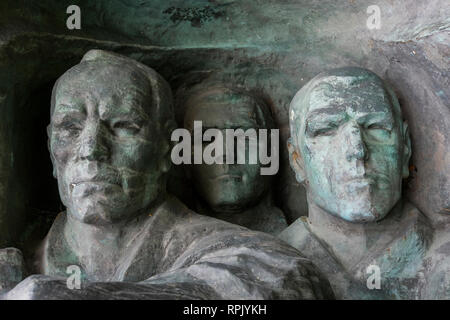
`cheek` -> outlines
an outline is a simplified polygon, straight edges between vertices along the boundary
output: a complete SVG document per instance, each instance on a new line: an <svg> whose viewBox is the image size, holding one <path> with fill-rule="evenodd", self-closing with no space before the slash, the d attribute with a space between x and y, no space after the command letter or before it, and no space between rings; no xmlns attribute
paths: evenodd
<svg viewBox="0 0 450 320"><path fill-rule="evenodd" d="M116 143L112 144L111 148L112 162L115 166L125 167L137 171L145 171L151 168L157 167L159 158L158 152L155 150L159 149L153 144L145 141L135 140L130 140L125 143Z"/></svg>
<svg viewBox="0 0 450 320"><path fill-rule="evenodd" d="M160 159L164 156L164 152L167 148L168 141L164 141L165 137L159 129L149 126L144 126L137 135L123 138L115 137L111 137L110 144L110 153L112 160L112 165L121 166L137 171L143 172L150 171L154 171L158 169L161 163Z"/></svg>
<svg viewBox="0 0 450 320"><path fill-rule="evenodd" d="M59 166L63 164L66 164L71 157L73 152L75 149L75 145L57 134L53 134L51 138L50 145L50 151L53 156L56 163Z"/></svg>
<svg viewBox="0 0 450 320"><path fill-rule="evenodd" d="M246 181L244 181L248 184L253 184L260 183L258 182L263 179L260 178L263 177L260 173L260 169L261 169L260 165L256 164L250 165L242 165L238 167L236 171L240 172Z"/></svg>
<svg viewBox="0 0 450 320"><path fill-rule="evenodd" d="M392 145L377 145L375 146L369 146L370 152L371 150L369 161L370 166L383 171L393 177L401 173L401 163L398 148L398 146Z"/></svg>
<svg viewBox="0 0 450 320"><path fill-rule="evenodd" d="M306 141L302 153L304 156L305 164L305 168L308 174L311 173L310 179L322 180L325 179L327 180L333 170L332 170L340 160L337 144L333 141L332 137L322 137Z"/></svg>
<svg viewBox="0 0 450 320"><path fill-rule="evenodd" d="M367 147L370 153L369 162L371 166L389 171L395 175L397 170L400 175L401 162L400 149L399 143L394 139L390 139L388 142L386 139L385 143L367 143Z"/></svg>

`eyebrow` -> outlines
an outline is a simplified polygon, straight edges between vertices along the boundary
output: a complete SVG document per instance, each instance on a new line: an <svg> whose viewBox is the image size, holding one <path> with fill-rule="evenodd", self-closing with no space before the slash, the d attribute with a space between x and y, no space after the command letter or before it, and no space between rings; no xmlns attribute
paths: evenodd
<svg viewBox="0 0 450 320"><path fill-rule="evenodd" d="M394 121L392 116L390 113L382 112L370 112L372 113L367 113L359 117L358 117L357 121L360 125L364 124L367 126L369 126L373 124L380 124L385 126L388 130L392 130L394 126Z"/></svg>
<svg viewBox="0 0 450 320"><path fill-rule="evenodd" d="M121 110L119 111L116 109L112 110L108 110L102 113L101 117L103 120L117 117L122 118L145 121L150 121L150 118L145 112L142 108L136 107L130 107L125 110Z"/></svg>
<svg viewBox="0 0 450 320"><path fill-rule="evenodd" d="M145 111L141 106L142 102L138 99L134 97L128 97L122 100L122 104L120 108L107 108L99 115L103 119L118 117L126 117L130 119L140 120L145 121L149 121L150 119L149 115Z"/></svg>
<svg viewBox="0 0 450 320"><path fill-rule="evenodd" d="M62 125L67 122L83 122L86 116L86 114L77 110L73 110L75 111L62 112L64 111L55 111L52 116L51 119L51 125L58 127L58 126Z"/></svg>
<svg viewBox="0 0 450 320"><path fill-rule="evenodd" d="M66 112L75 113L79 113L86 114L86 110L85 109L81 104L75 103L57 103L55 107L53 113L53 114L62 113L68 113Z"/></svg>
<svg viewBox="0 0 450 320"><path fill-rule="evenodd" d="M333 126L337 126L343 122L346 118L346 114L345 110L341 110L334 108L320 108L322 109L317 109L308 114L306 118L306 122L305 131L310 130L314 130L326 127Z"/></svg>

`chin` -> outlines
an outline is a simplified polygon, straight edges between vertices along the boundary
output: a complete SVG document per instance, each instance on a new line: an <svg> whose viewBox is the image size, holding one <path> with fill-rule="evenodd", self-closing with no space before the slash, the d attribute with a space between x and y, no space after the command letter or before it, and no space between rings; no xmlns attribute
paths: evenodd
<svg viewBox="0 0 450 320"><path fill-rule="evenodd" d="M385 217L390 210L385 210L380 208L376 208L371 202L363 202L358 204L354 202L344 203L346 204L341 205L342 210L338 214L339 217L347 221L357 223L367 223L379 221Z"/></svg>
<svg viewBox="0 0 450 320"><path fill-rule="evenodd" d="M73 210L69 210L71 217L83 223L92 225L96 225L100 226L113 224L125 220L128 216L125 214L123 214L124 210L116 210L112 211L111 208L104 205L98 202L92 202L88 200L84 200L82 206L72 206ZM122 212L122 214L117 213Z"/></svg>
<svg viewBox="0 0 450 320"><path fill-rule="evenodd" d="M358 223L366 223L378 221L378 220L382 218L378 217L371 212L351 212L349 213L341 213L339 216L345 220L349 222Z"/></svg>
<svg viewBox="0 0 450 320"><path fill-rule="evenodd" d="M251 198L246 197L242 197L237 196L237 197L229 199L229 198L223 199L225 198L217 199L214 201L209 202L208 204L211 209L216 212L223 212L228 213L241 212L257 204L258 198L251 197Z"/></svg>
<svg viewBox="0 0 450 320"><path fill-rule="evenodd" d="M208 205L213 211L218 212L224 212L229 213L242 211L242 206L240 202L241 201L236 201L236 199L226 199L220 198L222 199L214 199L214 201L208 201Z"/></svg>

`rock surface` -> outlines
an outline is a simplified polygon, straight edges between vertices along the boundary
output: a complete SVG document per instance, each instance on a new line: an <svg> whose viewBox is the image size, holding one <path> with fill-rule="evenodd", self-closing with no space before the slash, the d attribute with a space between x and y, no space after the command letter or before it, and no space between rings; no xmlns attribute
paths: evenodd
<svg viewBox="0 0 450 320"><path fill-rule="evenodd" d="M0 294L4 291L13 288L17 284L23 279L24 279L26 274L24 260L22 254L19 249L11 248L6 248L4 249L0 249Z"/></svg>
<svg viewBox="0 0 450 320"><path fill-rule="evenodd" d="M450 5L444 1L378 1L381 12L381 29L369 30L365 24L369 16L366 10L372 1L286 1L274 3L266 0L246 2L220 1L79 1L82 14L82 30L67 30L66 25L66 8L72 1L43 0L30 5L28 1L19 0L12 3L0 3L0 187L0 247L11 245L24 246L26 238L39 237L46 231L36 234L29 230L23 233L25 222L48 228L47 217L52 217L60 210L55 181L52 177L46 146L45 127L48 123L48 110L51 86L58 76L78 61L87 50L97 48L115 51L138 60L154 68L166 78L175 91L190 75L220 72L223 79L260 91L269 97L280 132L281 159L276 199L291 221L307 213L304 190L296 183L287 161L287 151L283 147L288 136L288 104L297 90L319 72L344 65L358 66L370 69L392 84L397 94L411 131L413 154L410 168L412 175L405 191L408 199L436 224L448 224L450 220L450 149L449 70L448 61L449 55ZM29 159L43 159L34 166Z"/></svg>

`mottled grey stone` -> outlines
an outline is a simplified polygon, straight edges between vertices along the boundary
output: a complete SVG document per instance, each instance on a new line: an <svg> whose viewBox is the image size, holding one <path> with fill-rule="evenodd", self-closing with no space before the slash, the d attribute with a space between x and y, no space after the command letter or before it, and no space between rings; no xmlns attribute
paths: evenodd
<svg viewBox="0 0 450 320"><path fill-rule="evenodd" d="M450 223L449 209L450 138L448 46L449 40L449 4L441 0L378 1L381 11L381 29L369 30L366 26L368 6L375 4L370 0L357 1L337 0L221 2L144 0L139 2L116 0L83 0L78 2L82 11L82 30L68 30L66 26L66 7L74 2L67 0L46 0L36 1L19 0L0 3L0 150L0 247L17 246L26 250L24 240L33 245L46 234L55 215L60 211L57 187L46 164L47 155L44 145L51 86L59 75L78 62L87 50L97 48L114 51L138 60L154 68L166 78L174 89L181 83L182 76L191 72L207 73L213 70L228 74L227 82L257 89L269 96L277 125L280 129L280 145L284 145L289 136L288 119L288 106L295 92L318 73L336 67L351 65L373 70L391 84L400 100L404 117L408 121L412 142L412 155L409 178L403 194L438 227ZM282 209L290 221L307 214L306 191L296 180L289 167L287 151L281 147L279 181L274 191L277 206ZM189 198L189 186L174 182L176 196ZM185 18L172 18L175 12L188 14ZM211 12L206 17L200 12Z"/></svg>
<svg viewBox="0 0 450 320"><path fill-rule="evenodd" d="M0 294L5 291L12 288L22 280L26 276L25 265L22 254L19 249L13 248L6 248L4 249L0 249Z"/></svg>
<svg viewBox="0 0 450 320"><path fill-rule="evenodd" d="M427 282L424 275L431 274L425 263L432 241L433 231L426 218L410 204L406 203L403 207L401 203L386 219L362 227L358 236L351 235L346 228L342 228L334 219L326 223L322 222L313 222L306 217L298 219L279 235L279 238L292 245L313 261L328 278L336 295L337 299L422 299L427 297L422 293ZM367 288L367 281L373 272L367 272L367 268L372 265L379 266L381 273L381 289L371 289ZM356 241L365 244L362 249L355 245ZM331 226L336 229L333 233L329 232ZM333 222L333 226L325 225ZM429 284L430 288L437 288Z"/></svg>
<svg viewBox="0 0 450 320"><path fill-rule="evenodd" d="M73 298L149 298L242 299L308 299L329 297L324 289L321 276L314 271L314 267L295 250L269 236L204 216L193 213L174 198L169 198L166 202L153 210L151 214L139 218L135 223L135 228L126 228L122 237L124 242L133 237L132 246L119 253L118 263L99 264L98 259L78 256L73 239L61 236L69 218L63 212L56 220L46 240L42 263L42 273L54 277L67 278L66 267L72 265L79 265L82 271L82 292L67 289L63 280L56 294L49 294L54 298L70 298L73 291ZM23 298L33 290L29 288L23 291L21 283L8 298ZM33 292L32 298L41 298L50 292L41 292L42 296ZM98 249L102 251L102 246L97 244ZM39 285L41 278L35 278ZM271 261L267 261L267 256L271 256ZM238 283L245 283L245 288ZM284 281L276 281L281 277ZM26 283L35 281L28 279ZM139 288L136 283L144 287Z"/></svg>
<svg viewBox="0 0 450 320"><path fill-rule="evenodd" d="M166 177L170 167L169 138L174 124L171 91L166 81L152 69L132 59L113 53L100 50L91 50L85 54L81 62L70 69L59 78L53 89L51 105L51 121L48 127L49 149L53 166L53 174L57 178L61 200L67 209L56 218L40 249L36 251L32 273L39 273L24 280L6 294L6 299L268 299L301 299L334 298L329 283L309 260L304 258L298 251L267 234L256 232L190 211L174 197L166 193ZM68 267L80 267L82 288L73 290L66 285Z"/></svg>
<svg viewBox="0 0 450 320"><path fill-rule="evenodd" d="M423 277L424 277L424 284L421 289L421 295L422 299L429 299L450 300L450 228L444 225L436 229L432 245L425 258Z"/></svg>
<svg viewBox="0 0 450 320"><path fill-rule="evenodd" d="M449 223L449 135L448 82L449 4L440 0L426 1L407 0L399 2L384 0L377 2L381 9L381 29L369 30L366 25L368 15L366 11L371 1L326 0L277 2L262 0L247 2L223 2L173 1L144 0L138 3L117 0L99 1L85 0L78 2L83 13L81 30L68 30L64 16L70 1L43 0L30 5L26 0L19 0L12 3L1 3L0 64L0 103L1 107L0 142L3 148L0 157L0 239L4 246L17 245L26 218L29 226L36 221L35 216L50 214L54 216L58 211L50 205L39 207L30 199L43 183L49 188L45 174L39 176L28 160L34 158L30 146L39 135L31 128L46 110L47 101L32 94L36 90L41 91L69 67L77 62L88 49L97 48L119 52L156 68L176 89L181 75L194 71L207 72L215 70L230 74L229 83L240 84L266 93L270 97L283 146L288 136L288 105L296 90L319 72L335 67L353 65L371 69L391 83L400 99L412 136L412 148L411 177L404 195L436 224ZM290 170L285 150L281 150L280 179L283 183L275 190L275 198L290 222L307 213L304 188L296 182ZM190 19L171 19L173 12L192 12ZM203 12L222 12L205 20L202 16ZM204 21L193 27L191 19Z"/></svg>
<svg viewBox="0 0 450 320"><path fill-rule="evenodd" d="M430 222L419 210L409 203L401 200L402 180L409 175L408 166L411 150L407 124L402 119L400 106L394 93L378 76L368 70L352 67L331 70L318 75L300 90L291 102L290 117L291 138L288 143L291 166L299 182L304 184L307 190L309 218L299 219L278 236L303 252L328 276L338 299L368 299L380 297L387 299L417 299L421 297L421 289L424 285L424 262L433 238L433 229ZM380 288L364 288L372 265L380 270Z"/></svg>
<svg viewBox="0 0 450 320"><path fill-rule="evenodd" d="M238 139L234 139L233 164L227 163L227 129L242 130L254 129L257 136L261 128L267 130L268 143L279 143L279 141L271 141L271 131L275 126L271 111L263 98L243 87L235 87L217 80L213 81L214 76L210 76L207 80L193 86L186 82L178 91L176 97L178 103L177 110L182 121L182 126L188 130L194 138L194 121L201 121L203 128L212 128L221 130L224 148L224 153L221 160L224 163L205 164L207 163L185 165L187 177L197 191L197 195L194 207L197 212L246 227L253 230L277 234L287 227L286 219L282 211L273 204L273 188L274 176L278 171L279 160L272 157L270 165L262 165L258 153L258 149L250 147L249 139L245 138L244 155L246 159L244 164L238 164L239 150ZM270 166L276 168L271 175L261 175L262 168ZM251 155L257 159L255 164L249 163ZM191 157L191 164L195 160Z"/></svg>

